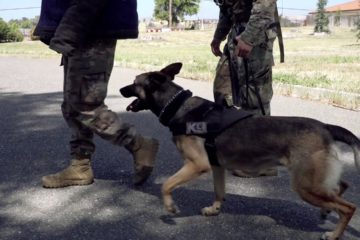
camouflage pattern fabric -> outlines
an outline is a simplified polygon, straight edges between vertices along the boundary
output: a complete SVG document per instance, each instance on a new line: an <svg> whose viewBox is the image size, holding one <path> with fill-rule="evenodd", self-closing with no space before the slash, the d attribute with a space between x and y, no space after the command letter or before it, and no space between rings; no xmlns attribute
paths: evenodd
<svg viewBox="0 0 360 240"><path fill-rule="evenodd" d="M104 100L107 94L108 83L113 66L114 55L116 44L116 39L108 39L106 40L96 40L79 48L70 56L63 55L62 62L64 66L64 100L62 106L63 115L72 132L72 138L70 142L71 152L72 156L77 158L90 157L95 150L95 146L93 142L93 132L102 138L111 142L117 145L124 146L131 142L136 134L135 128L131 125L122 122L121 119L104 104Z"/></svg>
<svg viewBox="0 0 360 240"><path fill-rule="evenodd" d="M239 100L241 108L248 110L252 112L261 114L260 105L255 92L258 91L267 115L270 115L270 103L273 94L272 83L272 66L274 65L273 56L273 43L276 37L276 31L268 28L274 21L274 17L276 0L244 0L240 1L230 0L224 0L220 6L220 15L218 25L214 35L214 39L223 40L227 37L227 44L230 54L230 59L224 54L218 62L214 84L214 94L215 102L233 106L229 65L232 64L232 68L236 69L240 88ZM235 47L233 40L239 35L242 40L252 45L253 48L247 60L248 64L248 77L245 70L244 59L234 55ZM249 81L248 87L246 84L247 76Z"/></svg>

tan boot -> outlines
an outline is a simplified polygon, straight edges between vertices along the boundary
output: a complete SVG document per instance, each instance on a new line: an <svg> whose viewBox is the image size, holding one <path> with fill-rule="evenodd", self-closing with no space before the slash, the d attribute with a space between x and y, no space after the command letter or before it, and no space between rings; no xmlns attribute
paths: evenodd
<svg viewBox="0 0 360 240"><path fill-rule="evenodd" d="M261 170L257 172L253 172L242 170L233 170L233 175L238 177L247 178L252 178L266 176L276 176L278 175L278 171L277 168L271 168L267 169Z"/></svg>
<svg viewBox="0 0 360 240"><path fill-rule="evenodd" d="M152 172L155 163L156 155L158 151L159 145L158 140L151 138L146 138L139 135L136 135L133 141L125 147L133 155L134 161L134 172L135 170L134 179L134 185L140 185L145 182Z"/></svg>
<svg viewBox="0 0 360 240"><path fill-rule="evenodd" d="M42 177L42 183L43 187L48 188L58 188L70 186L75 185L88 185L94 182L94 178L93 173L89 159L83 159L79 160L75 159L71 161L69 166L63 170L55 174L53 174Z"/></svg>

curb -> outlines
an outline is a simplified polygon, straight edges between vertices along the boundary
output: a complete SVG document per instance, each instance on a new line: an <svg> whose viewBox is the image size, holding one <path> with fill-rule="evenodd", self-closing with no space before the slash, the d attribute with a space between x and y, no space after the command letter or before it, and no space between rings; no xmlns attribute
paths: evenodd
<svg viewBox="0 0 360 240"><path fill-rule="evenodd" d="M274 83L273 86L274 92L275 94L288 96L311 100L320 101L334 106L356 111L360 111L360 94L338 91L320 88L316 88L306 87L298 85L293 85L278 83Z"/></svg>

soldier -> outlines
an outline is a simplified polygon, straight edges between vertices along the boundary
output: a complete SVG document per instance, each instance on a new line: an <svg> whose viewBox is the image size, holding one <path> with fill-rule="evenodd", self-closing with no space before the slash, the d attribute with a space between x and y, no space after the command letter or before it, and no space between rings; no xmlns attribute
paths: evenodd
<svg viewBox="0 0 360 240"><path fill-rule="evenodd" d="M62 63L64 71L64 88L62 108L63 117L72 131L72 135L70 143L70 152L72 159L70 165L58 173L45 176L41 179L44 188L56 188L74 185L84 185L91 184L94 179L90 158L96 149L93 140L94 133L106 140L118 146L123 146L133 155L135 172L134 184L138 185L143 183L151 174L158 149L158 140L144 137L137 133L133 126L124 122L104 104L108 83L113 66L114 56L117 39L137 38L138 32L137 1L99 0L43 0L40 19L35 32L44 43L48 44L50 48L62 54Z"/></svg>
<svg viewBox="0 0 360 240"><path fill-rule="evenodd" d="M233 106L259 114L270 115L270 102L273 94L272 83L272 67L274 63L272 54L273 48L273 43L276 37L274 18L276 7L276 0L214 0L220 9L219 21L211 43L211 50L214 55L220 57L216 70L216 74L213 87L215 102L229 107ZM237 170L232 173L237 176L243 177L272 176L277 175L277 169L265 169L258 172L248 172ZM227 37L227 42L222 53L220 49L220 45Z"/></svg>

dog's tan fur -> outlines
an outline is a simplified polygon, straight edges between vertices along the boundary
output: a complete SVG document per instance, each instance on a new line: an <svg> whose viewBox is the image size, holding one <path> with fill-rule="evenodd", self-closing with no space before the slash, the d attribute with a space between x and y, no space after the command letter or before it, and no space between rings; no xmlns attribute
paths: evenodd
<svg viewBox="0 0 360 240"><path fill-rule="evenodd" d="M184 159L184 166L172 176L166 180L162 187L163 200L166 210L172 213L177 212L171 193L177 187L196 178L202 174L212 170L214 181L215 199L212 205L202 209L202 214L207 216L219 214L225 195L225 169L241 169L257 171L263 168L280 165L286 166L291 175L292 186L302 199L309 203L322 209L322 213L331 210L339 214L340 219L334 231L325 233L323 238L329 240L338 239L342 234L356 209L355 205L345 200L341 196L349 185L340 179L341 171L341 164L331 142L333 140L332 133L323 123L307 118L265 117L253 117L241 121L223 132L216 138L217 150L217 156L219 160L220 166L211 166L204 145L205 139L192 135L180 135L173 138L175 144ZM153 98L160 97L156 100L162 107L169 99L157 93L147 92L147 85L158 84L163 95L175 93L178 88L171 81L180 70L181 66L173 64L158 72L145 73L137 76L133 84L120 90L125 97L136 96L144 104L151 93ZM335 125L334 128L351 139L357 166L359 165L359 158L360 142L355 136L348 132L342 132ZM182 108L176 113L175 117L180 117L202 100L198 98L191 98L185 102L186 107ZM139 110L147 108L152 110L152 106L147 106ZM132 92L125 94L130 87ZM293 131L286 131L282 128L288 128ZM167 79L156 80L156 77L163 78ZM237 154L233 154L235 149Z"/></svg>

